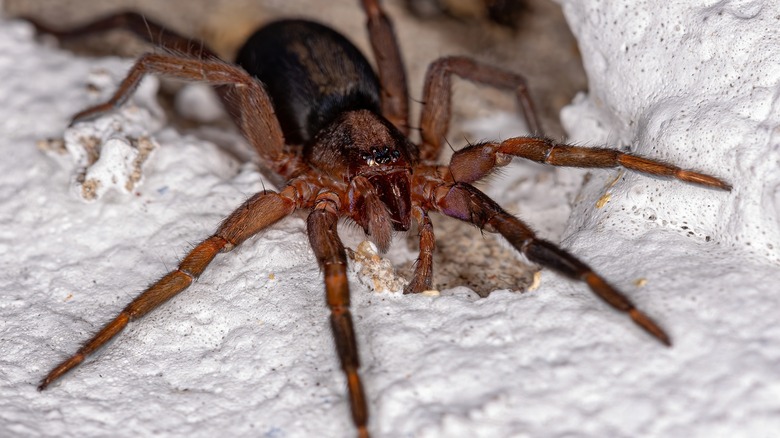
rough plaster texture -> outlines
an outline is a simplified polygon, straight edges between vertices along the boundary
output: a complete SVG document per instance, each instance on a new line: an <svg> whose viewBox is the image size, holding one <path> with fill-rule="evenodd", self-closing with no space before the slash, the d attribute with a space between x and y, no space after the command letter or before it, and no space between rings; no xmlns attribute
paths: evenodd
<svg viewBox="0 0 780 438"><path fill-rule="evenodd" d="M591 172L583 191L577 189L585 171L548 171L524 164L513 165L489 192L543 230L555 222L565 228L563 244L625 291L670 331L676 346L664 349L577 285L544 271L540 289L521 295L500 290L481 300L465 289L445 290L440 298L372 292L352 273L353 305L372 417L371 428L379 436L549 436L554 437L615 436L772 437L780 427L780 343L777 249L776 186L778 178L778 73L778 7L770 2L687 2L688 6L653 6L654 2L563 2L567 17L580 43L592 90L565 111L563 120L575 143L612 145L720 175L735 184L730 194L611 171ZM0 294L0 436L263 436L267 437L344 436L351 430L341 377L329 333L319 274L305 238L302 217L292 217L228 255L220 256L192 288L128 330L100 354L42 394L34 389L40 377L132 298L150 280L169 270L188 247L209 234L225 213L268 183L249 165L200 138L180 134L155 118L152 83L117 117L139 117L121 125L147 131L159 145L147 160L142 181L127 196L112 190L95 202L83 203L71 191L80 168L65 155L37 150L38 140L63 137L69 115L105 97L87 92L88 78L105 73L117 82L129 61L81 58L34 43L28 25L6 21L0 23ZM574 214L545 204L572 200ZM392 257L413 257L399 239ZM538 202L543 213L534 213L530 202Z"/></svg>

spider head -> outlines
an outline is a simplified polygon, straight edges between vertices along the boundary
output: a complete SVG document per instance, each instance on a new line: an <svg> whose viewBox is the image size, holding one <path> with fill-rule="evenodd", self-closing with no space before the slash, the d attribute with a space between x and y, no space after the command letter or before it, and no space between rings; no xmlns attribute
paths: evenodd
<svg viewBox="0 0 780 438"><path fill-rule="evenodd" d="M357 126L361 127L360 135L354 136L353 139L360 139L347 148L350 179L358 175L367 178L379 199L386 207L394 229L400 231L408 231L411 220L411 185L412 158L415 154L414 145L388 121L372 113L359 114L361 121Z"/></svg>
<svg viewBox="0 0 780 438"><path fill-rule="evenodd" d="M319 132L314 141L304 147L304 157L308 164L349 185L355 177L361 176L368 180L377 196L386 208L394 229L402 232L409 229L411 218L411 176L413 160L416 155L416 147L394 126L384 118L367 109L342 113L333 123Z"/></svg>

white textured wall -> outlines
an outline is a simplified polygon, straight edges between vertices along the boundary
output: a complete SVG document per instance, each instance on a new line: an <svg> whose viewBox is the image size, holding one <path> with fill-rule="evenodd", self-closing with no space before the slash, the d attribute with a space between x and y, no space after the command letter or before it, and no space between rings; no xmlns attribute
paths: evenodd
<svg viewBox="0 0 780 438"><path fill-rule="evenodd" d="M630 175L607 187L618 172L596 171L575 204L563 244L611 280L670 331L676 346L665 349L578 286L545 271L539 290L521 295L498 291L482 301L459 289L437 298L373 293L353 280L353 305L372 413L371 427L379 436L496 437L773 436L780 427L780 345L778 280L776 211L778 86L778 7L770 2L687 3L688 7L653 6L662 2L570 2L563 5L581 44L592 91L563 113L574 142L589 144L608 143L713 173L732 181L735 191L726 193ZM160 145L148 162L144 179L133 195L110 194L88 205L72 195L73 163L37 151L36 140L62 136L69 116L101 97L87 93L83 84L92 71L107 70L116 82L129 64L115 60L87 60L35 44L26 25L4 21L0 25L0 420L0 436L339 436L351 430L341 377L328 328L321 283L298 216L289 219L234 252L220 257L193 288L128 330L100 354L42 394L34 390L40 378L153 279L166 272L193 243L209 234L225 214L264 184L253 168L199 138L184 137L142 113L153 87L143 90L139 105L127 107ZM513 185L525 167L516 165L505 178L504 200L526 199L527 185ZM593 206L608 191L612 198L602 209ZM584 171L558 173L564 181ZM551 186L549 197L564 197ZM507 205L518 212L529 206Z"/></svg>
<svg viewBox="0 0 780 438"><path fill-rule="evenodd" d="M676 183L658 183L631 176L618 183L613 190L624 195L591 219L619 226L635 215L655 224L674 223L678 228L687 223L685 234L692 233L698 239L708 236L723 245L755 253L759 259L780 261L780 206L780 154L778 150L780 118L780 68L777 61L780 50L780 34L777 30L780 10L775 1L688 1L684 2L616 1L586 2L562 2L568 21L579 42L590 85L590 95L564 111L563 120L573 141L618 144L636 152L716 174L734 183L734 190L730 196L692 188L680 188Z"/></svg>

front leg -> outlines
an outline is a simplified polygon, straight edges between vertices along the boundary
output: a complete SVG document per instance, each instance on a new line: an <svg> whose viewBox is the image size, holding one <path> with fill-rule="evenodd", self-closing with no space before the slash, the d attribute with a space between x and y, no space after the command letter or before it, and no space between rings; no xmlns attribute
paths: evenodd
<svg viewBox="0 0 780 438"><path fill-rule="evenodd" d="M357 342L350 310L350 294L346 272L347 262L345 249L338 235L337 226L339 216L336 201L329 199L321 198L316 204L314 209L307 219L307 230L310 243L324 276L327 303L331 312L331 325L338 355L347 381L352 417L360 438L368 438L367 424L368 418L368 410L360 377L358 373L359 361Z"/></svg>
<svg viewBox="0 0 780 438"><path fill-rule="evenodd" d="M257 194L248 200L225 219L214 235L201 242L185 256L176 268L148 287L74 354L52 369L41 382L38 389L43 390L66 373L77 366L124 330L130 322L141 318L190 286L204 271L218 253L230 250L254 235L292 213L296 209L295 190L288 188L280 194L265 191Z"/></svg>
<svg viewBox="0 0 780 438"><path fill-rule="evenodd" d="M467 183L475 182L486 176L497 167L507 165L516 156L549 165L591 168L609 168L621 166L627 169L653 176L674 178L683 181L704 186L730 191L732 186L719 178L693 171L682 169L673 165L611 149L582 147L558 143L550 139L531 137L518 137L508 139L500 143L483 143L470 146L460 150L453 154L449 167L455 181Z"/></svg>
<svg viewBox="0 0 780 438"><path fill-rule="evenodd" d="M619 311L627 313L634 322L665 345L670 346L671 340L664 330L648 316L635 307L629 298L608 283L587 265L553 243L538 238L532 230L520 220L506 212L490 198L469 184L457 183L439 186L432 201L443 214L471 223L487 231L499 233L518 251L527 257L530 261L551 269L572 279L584 282L594 294Z"/></svg>

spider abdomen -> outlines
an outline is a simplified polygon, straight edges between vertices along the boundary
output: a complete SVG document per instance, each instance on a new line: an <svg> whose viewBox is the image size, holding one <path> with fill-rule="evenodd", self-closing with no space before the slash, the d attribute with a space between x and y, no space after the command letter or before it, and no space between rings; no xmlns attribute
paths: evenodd
<svg viewBox="0 0 780 438"><path fill-rule="evenodd" d="M316 134L343 112L358 110L367 110L381 114L379 81L370 64L357 48L342 35L334 30L321 24L304 20L282 20L264 26L251 36L240 50L236 62L248 72L262 82L271 98L286 141L290 144L305 144L314 138Z"/></svg>

